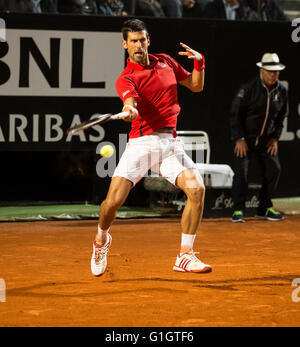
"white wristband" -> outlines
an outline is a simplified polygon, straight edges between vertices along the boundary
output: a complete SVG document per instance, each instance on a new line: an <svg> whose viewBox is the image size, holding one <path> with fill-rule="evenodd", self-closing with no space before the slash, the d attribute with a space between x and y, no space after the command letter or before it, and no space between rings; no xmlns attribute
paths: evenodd
<svg viewBox="0 0 300 347"><path fill-rule="evenodd" d="M122 110L123 112L125 108L129 108L131 111L132 112L135 114L138 114L138 110L134 107L131 105L127 104L126 106L125 104Z"/></svg>

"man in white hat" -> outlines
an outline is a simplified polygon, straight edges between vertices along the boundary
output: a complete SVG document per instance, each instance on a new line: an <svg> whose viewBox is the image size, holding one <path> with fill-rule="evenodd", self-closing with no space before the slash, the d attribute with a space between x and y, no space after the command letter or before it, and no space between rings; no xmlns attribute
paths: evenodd
<svg viewBox="0 0 300 347"><path fill-rule="evenodd" d="M265 53L261 61L256 64L259 68L259 75L247 83L241 86L232 103L230 123L231 127L231 136L234 143L234 175L232 191L232 195L234 203L234 210L232 218L232 222L245 222L244 215L245 206L248 190L248 183L247 181L249 162L255 154L258 157L263 177L262 186L259 197L260 202L257 216L260 218L278 222L284 218L273 209L271 198L277 186L281 169L278 154L278 140L281 134L283 126L283 121L288 113L288 97L286 88L279 80L280 71L285 69L284 65L280 63L279 56L275 53Z"/></svg>

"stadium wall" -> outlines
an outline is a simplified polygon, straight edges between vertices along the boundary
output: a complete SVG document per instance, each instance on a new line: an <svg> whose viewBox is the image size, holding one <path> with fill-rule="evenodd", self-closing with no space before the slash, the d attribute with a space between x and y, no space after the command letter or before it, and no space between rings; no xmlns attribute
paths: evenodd
<svg viewBox="0 0 300 347"><path fill-rule="evenodd" d="M119 112L122 106L114 88L115 81L124 67L126 57L121 45L120 29L124 19L112 17L34 14L13 14L1 13L0 17L6 22L6 42L0 42L0 150L1 166L0 181L1 201L100 201L104 198L110 178L101 178L95 173L100 158L96 151L99 143L109 141L119 147L120 135L129 133L129 125L119 121L106 124L72 137L66 135L66 129L76 122L85 120L98 113ZM179 98L182 109L178 122L178 130L206 130L210 138L212 163L232 164L232 150L229 127L229 110L232 99L240 84L257 73L256 63L265 52L277 52L287 68L281 73L281 79L288 85L290 110L280 142L280 157L282 165L282 173L276 197L300 196L299 178L300 168L299 158L300 124L300 65L300 42L295 42L300 34L288 23L233 22L212 20L144 18L151 35L150 53L164 52L174 57L188 70L192 70L192 62L177 54L180 49L179 42L183 42L203 53L206 58L206 79L204 93L195 94L179 86ZM144 204L146 193L140 184L132 197L136 203ZM258 171L253 167L250 173L250 180L259 184ZM116 160L120 153L117 149Z"/></svg>

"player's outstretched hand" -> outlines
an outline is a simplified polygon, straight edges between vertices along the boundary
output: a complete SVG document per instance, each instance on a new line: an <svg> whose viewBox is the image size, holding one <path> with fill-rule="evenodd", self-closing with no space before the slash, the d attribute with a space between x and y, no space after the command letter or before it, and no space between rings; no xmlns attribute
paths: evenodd
<svg viewBox="0 0 300 347"><path fill-rule="evenodd" d="M182 56L187 56L189 60L190 59L197 60L197 61L201 61L203 58L202 54L194 50L185 44L184 43L180 43L180 44L185 50L186 51L181 51L177 53Z"/></svg>

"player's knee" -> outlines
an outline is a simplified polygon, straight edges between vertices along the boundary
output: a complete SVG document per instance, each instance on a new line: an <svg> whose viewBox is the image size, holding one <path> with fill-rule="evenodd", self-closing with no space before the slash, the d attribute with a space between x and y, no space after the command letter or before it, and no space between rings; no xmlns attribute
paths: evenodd
<svg viewBox="0 0 300 347"><path fill-rule="evenodd" d="M105 201L106 207L107 208L111 210L115 210L116 211L122 206L123 200L119 199L118 199L115 197L107 197Z"/></svg>
<svg viewBox="0 0 300 347"><path fill-rule="evenodd" d="M194 203L201 204L204 202L205 192L205 186L203 185L198 186L200 187L188 189L188 190L186 193L187 197L190 201L190 202Z"/></svg>

